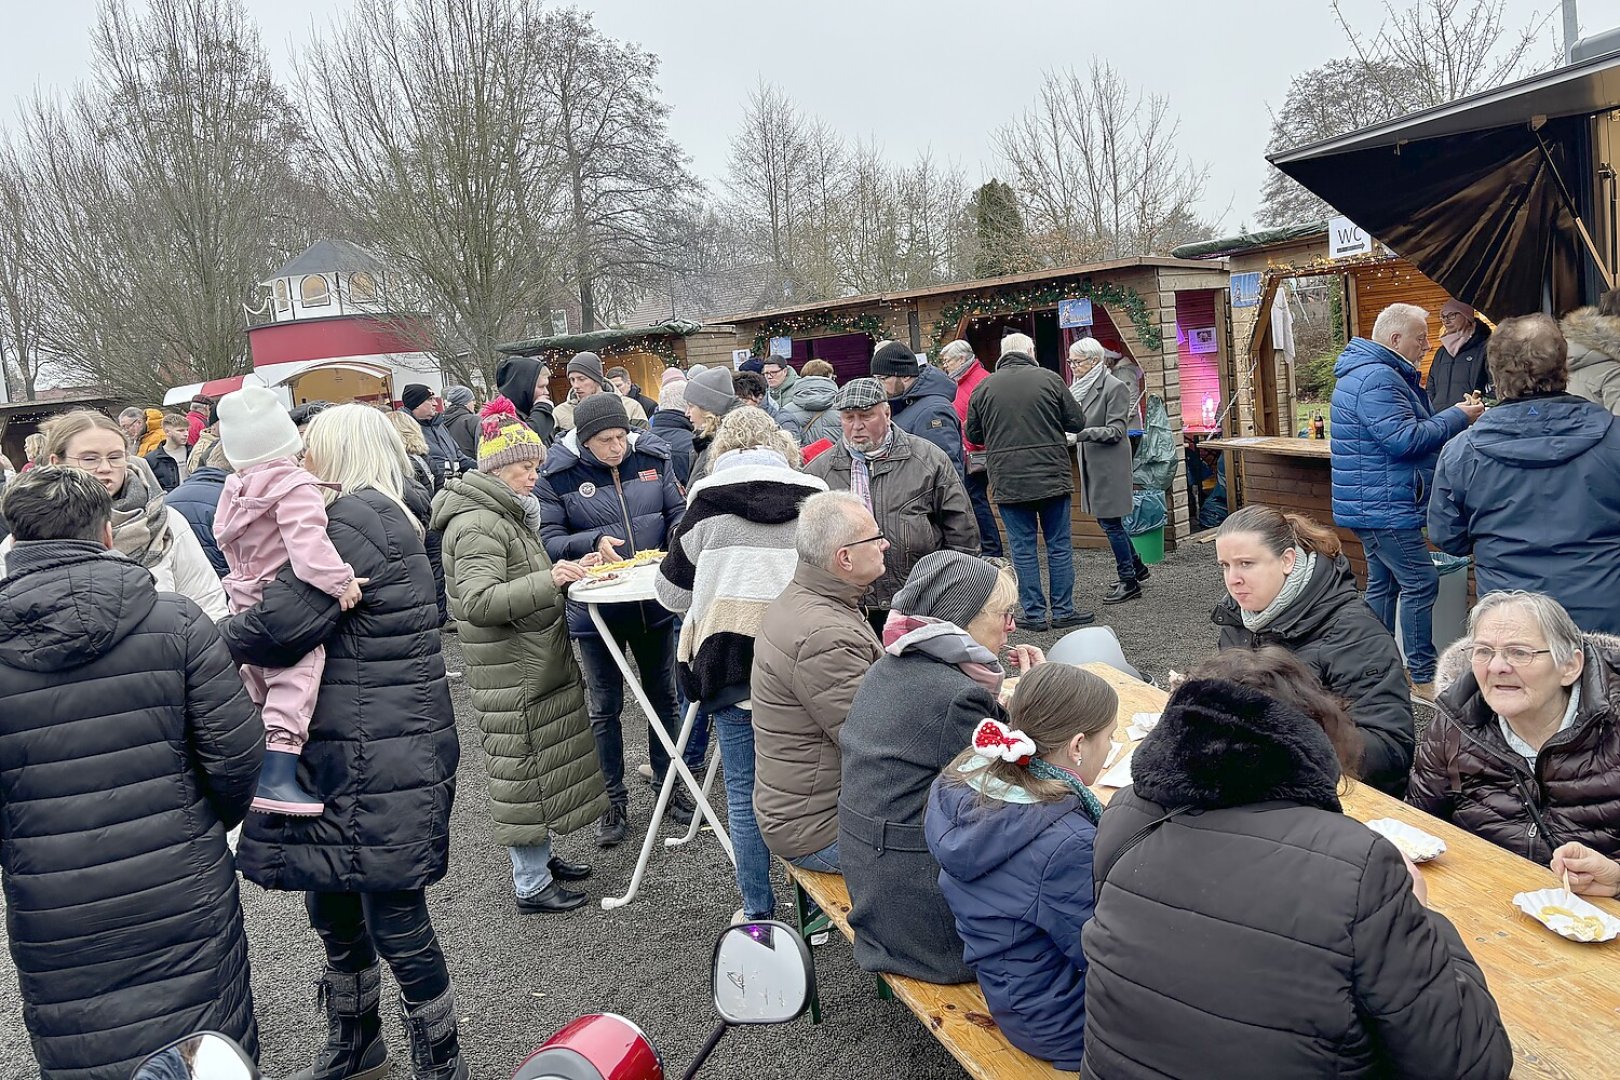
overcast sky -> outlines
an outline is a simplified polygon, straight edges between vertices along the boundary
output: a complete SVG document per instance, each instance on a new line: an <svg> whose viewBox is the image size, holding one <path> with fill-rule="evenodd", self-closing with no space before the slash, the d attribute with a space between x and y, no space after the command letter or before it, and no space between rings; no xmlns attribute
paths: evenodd
<svg viewBox="0 0 1620 1080"><path fill-rule="evenodd" d="M850 136L871 136L895 159L908 159L924 147L961 165L974 183L998 174L990 133L1034 100L1043 69L1086 64L1094 55L1110 60L1136 87L1167 96L1181 119L1181 143L1191 157L1211 167L1204 210L1228 232L1253 221L1265 169L1262 153L1269 129L1269 108L1280 105L1292 75L1347 51L1326 0L1251 0L1247 4L1186 0L1085 1L1021 0L998 4L961 0L827 0L811 4L764 4L756 0L603 0L586 4L606 34L636 41L662 58L660 84L673 112L670 125L701 177L717 184L724 175L729 141L748 91L761 76L778 84L804 108ZM79 78L86 64L95 0L7 1L0 44L0 101L10 102L38 87L66 87ZM291 55L348 5L342 0L246 0L277 69L287 75ZM1579 0L1583 34L1620 25L1620 0ZM1372 31L1382 16L1381 0L1347 0L1346 9ZM1557 6L1556 0L1506 0L1515 23Z"/></svg>

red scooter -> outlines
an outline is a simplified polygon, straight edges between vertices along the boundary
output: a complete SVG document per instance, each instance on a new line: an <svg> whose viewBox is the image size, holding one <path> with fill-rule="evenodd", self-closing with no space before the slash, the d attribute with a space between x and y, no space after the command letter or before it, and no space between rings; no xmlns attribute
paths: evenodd
<svg viewBox="0 0 1620 1080"><path fill-rule="evenodd" d="M719 1021L682 1079L692 1080L732 1026L785 1024L803 1015L814 995L814 970L808 948L796 931L779 921L757 921L730 927L715 942L711 970L712 999ZM511 1080L667 1080L661 1055L637 1025L620 1015L605 1013L579 1017L547 1040L516 1069ZM183 1038L146 1058L135 1070L130 1080L265 1080L254 1063L232 1039L216 1032L203 1032Z"/></svg>

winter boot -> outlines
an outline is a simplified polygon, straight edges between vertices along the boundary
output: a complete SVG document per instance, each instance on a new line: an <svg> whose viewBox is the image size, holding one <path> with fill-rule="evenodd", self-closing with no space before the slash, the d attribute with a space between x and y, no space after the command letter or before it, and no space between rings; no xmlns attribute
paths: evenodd
<svg viewBox="0 0 1620 1080"><path fill-rule="evenodd" d="M414 1005L406 1001L402 995L399 1001L400 1012L411 1043L413 1080L469 1080L469 1069L459 1052L454 993L449 987L442 994L428 1002Z"/></svg>
<svg viewBox="0 0 1620 1080"><path fill-rule="evenodd" d="M271 745L266 747L256 792L250 808L254 811L297 816L319 817L324 811L324 807L320 800L306 792L298 782L296 770L300 755Z"/></svg>
<svg viewBox="0 0 1620 1080"><path fill-rule="evenodd" d="M346 974L328 969L317 984L318 998L326 1010L328 1029L327 1043L313 1066L297 1074L289 1080L377 1080L388 1073L390 1065L388 1051L381 1034L380 1005L381 966L377 964L357 974Z"/></svg>

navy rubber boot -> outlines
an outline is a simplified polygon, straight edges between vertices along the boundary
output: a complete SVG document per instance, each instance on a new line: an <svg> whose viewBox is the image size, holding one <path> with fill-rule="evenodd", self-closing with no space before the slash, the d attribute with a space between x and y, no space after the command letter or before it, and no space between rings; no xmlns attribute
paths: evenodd
<svg viewBox="0 0 1620 1080"><path fill-rule="evenodd" d="M272 746L266 749L255 795L251 807L252 811L298 816L320 816L324 811L324 804L302 788L297 779L296 770L299 759L297 754L279 750Z"/></svg>

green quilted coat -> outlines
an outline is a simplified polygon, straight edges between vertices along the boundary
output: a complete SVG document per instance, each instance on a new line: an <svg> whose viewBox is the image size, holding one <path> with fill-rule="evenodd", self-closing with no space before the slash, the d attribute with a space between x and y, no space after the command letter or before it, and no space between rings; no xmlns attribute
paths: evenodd
<svg viewBox="0 0 1620 1080"><path fill-rule="evenodd" d="M526 526L519 500L503 482L478 472L448 481L433 503L432 527L443 534L443 563L451 613L457 621L473 703L479 714L497 842L508 847L538 845L551 832L566 834L594 821L608 809L580 672L567 635L564 594L551 582L551 563L536 532Z"/></svg>

